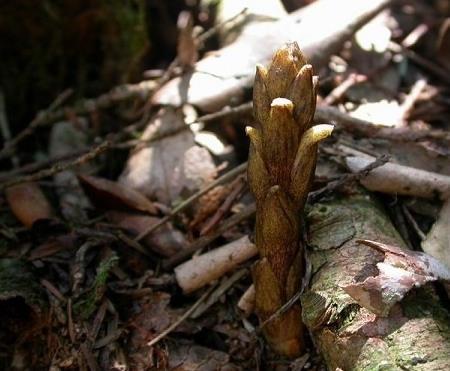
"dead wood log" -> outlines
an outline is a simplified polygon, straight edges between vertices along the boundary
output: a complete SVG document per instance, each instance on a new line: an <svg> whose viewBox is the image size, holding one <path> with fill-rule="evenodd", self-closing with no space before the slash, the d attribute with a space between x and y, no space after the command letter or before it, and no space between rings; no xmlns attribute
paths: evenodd
<svg viewBox="0 0 450 371"><path fill-rule="evenodd" d="M192 104L207 112L214 112L227 105L237 105L244 95L244 90L252 87L256 63L267 65L276 50L289 41L296 41L316 71L325 66L331 55L338 52L346 41L361 27L387 6L395 2L395 0L342 0L338 3L333 0L320 0L277 21L257 21L246 24L238 38L231 44L209 55L197 62L193 70L171 80L160 89L152 98L152 104L180 106L185 103Z"/></svg>
<svg viewBox="0 0 450 371"><path fill-rule="evenodd" d="M384 256L380 251L358 243L360 239L372 240L387 244L404 247L405 245L385 214L373 198L365 194L338 196L325 202L315 204L308 213L310 246L310 258L312 265L312 277L309 290L302 295L303 319L311 334L316 347L323 356L329 369L356 370L447 370L450 363L450 316L437 294L432 283L412 290L401 301L394 305L386 316L377 315L361 306L344 291L343 287L364 281L369 277L375 276L380 272L376 264L383 261Z"/></svg>

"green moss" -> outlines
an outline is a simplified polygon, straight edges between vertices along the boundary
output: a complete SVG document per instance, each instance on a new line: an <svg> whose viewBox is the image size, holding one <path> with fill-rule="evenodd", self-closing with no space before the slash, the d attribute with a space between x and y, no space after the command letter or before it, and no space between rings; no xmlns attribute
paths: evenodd
<svg viewBox="0 0 450 371"><path fill-rule="evenodd" d="M101 300L106 290L106 285L107 281L110 271L115 265L119 259L116 255L112 255L112 256L105 260L101 262L97 270L97 274L94 283L92 287L89 291L79 298L79 300L75 303L73 308L75 314L80 316L84 319L88 318L93 314L97 307L97 305Z"/></svg>

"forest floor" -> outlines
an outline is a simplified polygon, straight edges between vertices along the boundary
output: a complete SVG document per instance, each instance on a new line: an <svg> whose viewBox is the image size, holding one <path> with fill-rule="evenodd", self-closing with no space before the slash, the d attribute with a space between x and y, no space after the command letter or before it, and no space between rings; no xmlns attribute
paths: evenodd
<svg viewBox="0 0 450 371"><path fill-rule="evenodd" d="M0 127L4 142L0 155L0 370L37 370L325 370L327 366L311 338L307 339L307 353L294 360L280 358L266 346L257 317L253 312L251 267L258 257L254 242L255 204L247 186L246 165L249 144L244 127L253 125L251 94L256 62L267 66L275 49L290 41L297 41L319 77L315 122L334 124L333 136L321 143L315 177L306 209L336 193L349 196L360 184L378 200L407 247L428 254L450 267L450 119L450 7L447 1L380 1L380 8L370 4L342 17L330 0L293 1L274 2L268 9L250 3L249 8L228 9L224 0L220 10L200 1L178 1L176 6L161 5L151 17L153 38L148 41L151 56L130 67L122 63L122 76L133 76L132 83L118 84L90 98L80 97L81 86L53 92L56 99L30 121L17 121L8 104L10 97L0 92ZM325 10L317 14L307 8L322 4ZM443 306L450 310L447 297L442 293ZM105 55L109 64L115 64L113 55ZM367 2L344 0L347 5Z"/></svg>

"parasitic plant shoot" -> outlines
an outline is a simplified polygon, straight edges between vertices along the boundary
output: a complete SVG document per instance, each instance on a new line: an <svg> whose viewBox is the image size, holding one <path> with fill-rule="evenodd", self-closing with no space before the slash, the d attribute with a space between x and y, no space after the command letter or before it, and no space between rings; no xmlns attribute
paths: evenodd
<svg viewBox="0 0 450 371"><path fill-rule="evenodd" d="M312 66L307 63L296 42L285 45L276 52L268 69L257 65L253 95L254 116L258 122L257 128L248 127L246 130L251 142L248 165L248 179L250 188L256 200L256 245L261 258L255 265L252 272L256 293L256 312L261 322L267 321L290 299L300 290L304 271L304 247L302 243L300 218L315 171L318 142L331 134L333 125L312 125L316 102L316 79L313 75ZM287 310L267 322L263 328L264 335L269 344L277 353L290 357L299 356L304 349L300 303L295 303Z"/></svg>

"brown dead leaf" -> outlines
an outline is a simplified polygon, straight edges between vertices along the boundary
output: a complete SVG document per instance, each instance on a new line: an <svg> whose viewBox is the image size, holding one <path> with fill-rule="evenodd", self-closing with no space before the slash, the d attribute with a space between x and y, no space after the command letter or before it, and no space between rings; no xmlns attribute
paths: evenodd
<svg viewBox="0 0 450 371"><path fill-rule="evenodd" d="M450 281L450 269L431 256L423 253L404 250L396 246L387 245L382 243L366 240L359 240L358 242L376 249L384 254L384 261L377 263L378 275L369 277L362 282L341 286L347 294L348 294L362 306L368 309L374 313L381 316L387 316L394 305L402 300L411 289L422 286L428 282L439 280Z"/></svg>
<svg viewBox="0 0 450 371"><path fill-rule="evenodd" d="M162 358L156 355L157 360L155 360L155 351L157 354L160 346L150 347L146 344L163 331L179 318L180 311L169 308L170 295L163 292L156 292L151 294L141 306L141 310L129 320L128 326L130 330L129 347L129 359L133 370L154 370L158 365L154 364ZM188 325L184 321L177 329L177 331L186 332L192 332Z"/></svg>
<svg viewBox="0 0 450 371"><path fill-rule="evenodd" d="M41 259L58 253L58 252L72 249L76 247L76 236L72 234L63 235L51 238L31 251L28 259L31 260Z"/></svg>
<svg viewBox="0 0 450 371"><path fill-rule="evenodd" d="M147 246L153 251L165 257L169 257L183 249L183 247L187 245L184 235L180 232L174 229L170 223L166 223L143 238L141 242ZM160 218L144 215L115 211L109 211L107 214L109 219L114 223L129 230L132 233L138 235L151 226L159 222Z"/></svg>
<svg viewBox="0 0 450 371"><path fill-rule="evenodd" d="M229 187L219 185L201 197L198 202L193 219L190 224L190 229L196 229L209 217L215 213L221 204L228 194L229 190Z"/></svg>
<svg viewBox="0 0 450 371"><path fill-rule="evenodd" d="M86 193L93 203L98 207L108 210L135 210L156 214L157 210L151 201L138 191L122 185L116 182L101 178L87 175L78 175L78 178Z"/></svg>
<svg viewBox="0 0 450 371"><path fill-rule="evenodd" d="M53 210L48 200L37 183L22 183L10 187L5 190L6 199L13 213L19 221L29 228L38 220L43 219L50 219L53 215Z"/></svg>
<svg viewBox="0 0 450 371"><path fill-rule="evenodd" d="M229 355L223 352L196 345L188 345L172 344L169 348L169 366L172 371L208 371L212 370L229 371L240 370L235 365L231 363Z"/></svg>
<svg viewBox="0 0 450 371"><path fill-rule="evenodd" d="M119 180L123 186L136 189L151 198L166 204L170 204L176 201L181 197L192 194L214 178L218 174L212 158L207 150L195 145L193 133L188 129L184 130L186 125L181 111L168 107L160 110L156 116L152 119L141 138L143 141L148 140L156 135L165 135L169 131L178 131L177 134L171 135L137 149L129 158L126 167Z"/></svg>

